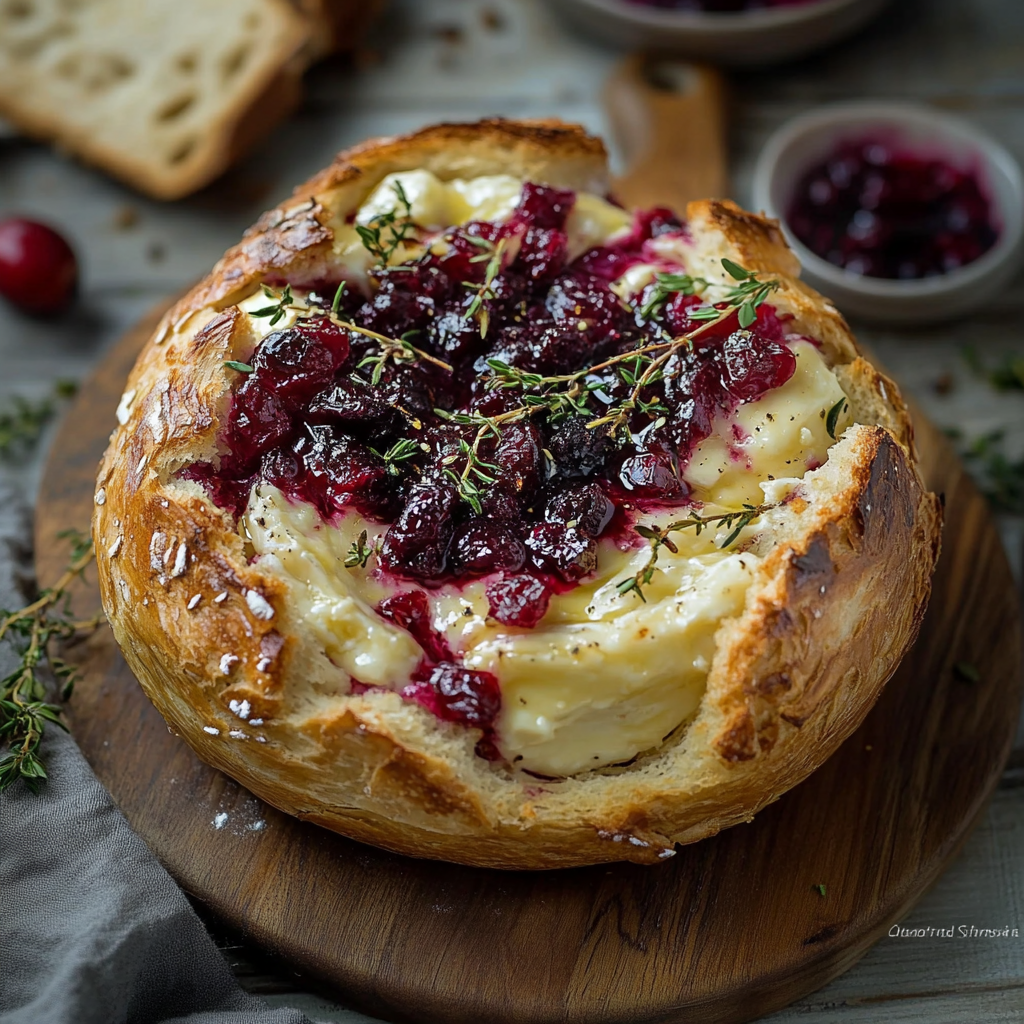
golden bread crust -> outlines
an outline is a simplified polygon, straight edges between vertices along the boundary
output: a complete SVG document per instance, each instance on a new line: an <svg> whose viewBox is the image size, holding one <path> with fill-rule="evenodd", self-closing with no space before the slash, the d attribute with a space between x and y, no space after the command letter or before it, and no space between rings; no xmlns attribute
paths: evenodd
<svg viewBox="0 0 1024 1024"><path fill-rule="evenodd" d="M938 500L926 491L915 466L910 421L897 389L862 357L842 317L795 277L798 268L774 223L725 202L694 203L687 211L692 234L709 252L782 277L776 303L794 316L795 330L818 338L856 413L856 422L835 445L804 504L777 521L778 542L757 567L742 613L722 623L703 701L694 719L678 735L624 767L549 782L491 766L474 754L475 731L449 727L393 693L320 697L317 662L302 624L292 619L283 582L248 562L233 522L193 486L175 482L177 468L215 453L217 426L230 394L223 362L252 352L251 328L233 307L263 280L313 274L330 251L331 223L355 210L387 172L427 166L442 178L503 172L576 189L603 190L604 152L601 143L560 122L484 122L474 125L442 125L398 139L375 140L347 152L257 225L167 317L131 372L118 426L99 470L94 532L104 606L126 658L153 702L203 759L238 779L264 800L296 816L397 852L498 868L549 868L621 860L652 864L671 855L675 843L693 842L750 817L814 770L858 726L917 634L928 598L941 529ZM245 700L254 730L231 710Z"/></svg>

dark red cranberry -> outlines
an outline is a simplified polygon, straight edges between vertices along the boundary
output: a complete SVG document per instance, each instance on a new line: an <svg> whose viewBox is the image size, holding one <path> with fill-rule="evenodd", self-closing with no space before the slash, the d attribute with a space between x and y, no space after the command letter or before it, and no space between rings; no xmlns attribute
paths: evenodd
<svg viewBox="0 0 1024 1024"><path fill-rule="evenodd" d="M482 575L503 570L516 571L522 568L526 560L526 551L523 544L510 527L499 520L475 517L460 524L455 531L450 552L452 570L459 574Z"/></svg>
<svg viewBox="0 0 1024 1024"><path fill-rule="evenodd" d="M546 229L563 230L567 219L575 203L575 192L527 182L523 185L516 211L513 215L513 221L518 219L538 228Z"/></svg>
<svg viewBox="0 0 1024 1024"><path fill-rule="evenodd" d="M502 478L510 484L512 491L524 501L528 501L540 485L543 473L542 443L539 430L534 423L512 423L504 428L493 458L494 464L498 465Z"/></svg>
<svg viewBox="0 0 1024 1024"><path fill-rule="evenodd" d="M595 538L600 536L609 524L614 514L615 506L603 489L597 483L589 483L569 488L555 494L545 505L545 518L552 521L571 523L585 536Z"/></svg>
<svg viewBox="0 0 1024 1024"><path fill-rule="evenodd" d="M330 383L335 369L334 355L309 333L296 327L271 333L262 340L253 357L254 372L243 386L271 391L290 408L297 409L316 393Z"/></svg>
<svg viewBox="0 0 1024 1024"><path fill-rule="evenodd" d="M314 504L326 518L331 518L350 505L369 515L388 511L389 477L382 461L351 437L329 426L307 424L291 449L301 464L299 493L306 500Z"/></svg>
<svg viewBox="0 0 1024 1024"><path fill-rule="evenodd" d="M0 222L0 293L12 303L26 312L42 316L60 313L70 305L76 290L78 272L75 254L65 239L51 228L38 222L22 218L11 218Z"/></svg>
<svg viewBox="0 0 1024 1024"><path fill-rule="evenodd" d="M381 564L397 576L428 581L441 579L447 567L448 551L455 524L454 517L460 501L453 485L446 477L434 475L424 478L412 487L405 506L386 534L381 554Z"/></svg>
<svg viewBox="0 0 1024 1024"><path fill-rule="evenodd" d="M378 272L378 287L372 299L362 306L356 316L356 322L391 337L399 337L406 332L424 328L439 305L447 298L452 285L447 275L437 267L425 265L407 268L388 268Z"/></svg>
<svg viewBox="0 0 1024 1024"><path fill-rule="evenodd" d="M488 584L486 590L490 616L505 625L528 629L536 627L545 614L549 604L551 593L549 586L535 576L528 573L502 577Z"/></svg>
<svg viewBox="0 0 1024 1024"><path fill-rule="evenodd" d="M306 334L318 345L322 346L330 352L335 370L340 367L347 361L350 350L350 334L326 317L312 317L301 321L300 329Z"/></svg>
<svg viewBox="0 0 1024 1024"><path fill-rule="evenodd" d="M434 628L431 617L428 596L421 590L412 590L399 593L384 599L376 609L379 613L410 633L431 661L436 662L451 660L452 654L446 639L441 633Z"/></svg>
<svg viewBox="0 0 1024 1024"><path fill-rule="evenodd" d="M564 232L550 229L529 227L523 235L516 263L523 268L526 274L534 281L546 281L552 279L565 265L567 257L567 238Z"/></svg>
<svg viewBox="0 0 1024 1024"><path fill-rule="evenodd" d="M381 434L401 433L406 429L407 421L398 409L381 398L373 387L343 378L315 396L309 404L308 419L310 423L334 423L350 431L372 436L378 443Z"/></svg>
<svg viewBox="0 0 1024 1024"><path fill-rule="evenodd" d="M738 331L729 337L723 345L723 364L722 383L731 396L742 401L752 401L758 399L766 392L784 385L795 372L796 362L794 354L785 344L761 339L747 331Z"/></svg>
<svg viewBox="0 0 1024 1024"><path fill-rule="evenodd" d="M601 428L587 428L587 419L579 416L570 416L556 426L549 438L547 446L552 455L559 474L570 479L576 479L592 475L601 467L614 448L612 441Z"/></svg>
<svg viewBox="0 0 1024 1024"><path fill-rule="evenodd" d="M626 312L619 298L603 281L590 277L584 278L574 275L565 274L555 281L548 293L546 305L556 324L569 324L579 333L585 332L591 345L597 344L629 327L631 318Z"/></svg>
<svg viewBox="0 0 1024 1024"><path fill-rule="evenodd" d="M444 662L433 667L425 680L412 683L402 691L402 696L421 704L442 720L479 728L489 728L493 723L501 710L501 693L497 678L492 673L471 670L451 662Z"/></svg>
<svg viewBox="0 0 1024 1024"><path fill-rule="evenodd" d="M254 461L280 443L291 432L292 422L288 407L274 391L268 389L254 374L250 374L235 394L229 421L229 435L232 452L247 461Z"/></svg>
<svg viewBox="0 0 1024 1024"><path fill-rule="evenodd" d="M553 572L569 583L575 583L594 570L597 564L597 546L595 541L577 529L562 522L545 521L533 527L526 540L532 562L540 571Z"/></svg>
<svg viewBox="0 0 1024 1024"><path fill-rule="evenodd" d="M655 207L650 209L638 211L635 215L632 235L624 244L637 246L644 242L663 235L677 233L683 229L682 223L671 209L663 207Z"/></svg>
<svg viewBox="0 0 1024 1024"><path fill-rule="evenodd" d="M477 319L466 316L466 305L463 301L456 309L443 311L432 320L427 330L427 336L433 349L441 354L445 360L462 358L480 346L482 339L480 325Z"/></svg>
<svg viewBox="0 0 1024 1024"><path fill-rule="evenodd" d="M649 448L638 450L624 457L618 472L618 481L627 494L640 498L660 500L679 500L686 497L688 489L685 483L680 479L678 461L674 453L663 445L653 445Z"/></svg>

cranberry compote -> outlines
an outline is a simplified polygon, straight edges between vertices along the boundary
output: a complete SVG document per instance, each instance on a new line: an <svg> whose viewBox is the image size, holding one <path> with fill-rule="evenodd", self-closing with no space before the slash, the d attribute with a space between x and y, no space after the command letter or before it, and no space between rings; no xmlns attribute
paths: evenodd
<svg viewBox="0 0 1024 1024"><path fill-rule="evenodd" d="M690 492L683 475L692 448L710 435L715 418L784 384L796 369L784 322L766 302L741 321L732 306L710 307L698 296L654 278L639 294L624 300L611 285L637 263L678 277L683 268L665 264L660 239L687 239L686 228L666 209L644 210L621 238L570 260L566 224L575 203L574 193L527 182L515 210L504 223L471 222L436 236L417 235L425 246L417 260L373 269L366 294L349 285L334 316L310 294L308 310L266 335L246 363L227 364L235 380L218 463L190 465L182 474L204 485L216 503L240 515L254 483L267 481L335 523L352 509L387 528L365 567L397 590L377 610L416 638L425 660L404 694L447 719L488 728L500 703L494 676L464 669L432 622L427 589L482 578L491 618L512 629L531 629L542 620L552 595L573 588L596 570L599 539L637 509L686 503ZM667 357L651 381L632 394L652 351ZM682 334L693 334L690 344L671 347ZM325 281L317 294L334 294Z"/></svg>
<svg viewBox="0 0 1024 1024"><path fill-rule="evenodd" d="M942 275L976 260L994 245L998 236L990 204L975 174L955 168L942 159L914 154L879 140L863 139L842 143L828 159L807 171L800 181L786 218L795 236L819 256L850 271L867 276L894 279L914 279Z"/></svg>

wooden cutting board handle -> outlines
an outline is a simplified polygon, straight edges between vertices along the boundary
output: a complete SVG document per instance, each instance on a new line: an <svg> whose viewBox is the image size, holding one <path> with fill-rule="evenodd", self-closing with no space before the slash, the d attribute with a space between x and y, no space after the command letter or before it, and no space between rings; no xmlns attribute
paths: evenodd
<svg viewBox="0 0 1024 1024"><path fill-rule="evenodd" d="M724 81L719 71L668 57L636 53L625 58L614 71L606 86L605 101L613 132L627 160L627 172L613 181L612 194L628 208L666 204L682 212L691 199L722 198L728 194L725 136Z"/></svg>

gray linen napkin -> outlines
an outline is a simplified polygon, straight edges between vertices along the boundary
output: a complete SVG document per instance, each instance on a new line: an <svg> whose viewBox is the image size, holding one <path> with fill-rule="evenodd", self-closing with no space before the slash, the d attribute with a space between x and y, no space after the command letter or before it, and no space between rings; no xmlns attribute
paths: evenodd
<svg viewBox="0 0 1024 1024"><path fill-rule="evenodd" d="M36 795L17 784L0 797L0 1024L312 1024L311 1019L295 1009L271 1009L241 989L182 892L128 824L89 767L70 735L51 727L42 747L51 781ZM31 573L29 513L21 497L0 481L0 607L19 607L24 603L20 585ZM0 651L0 676L8 674L14 662L13 653L5 644Z"/></svg>

